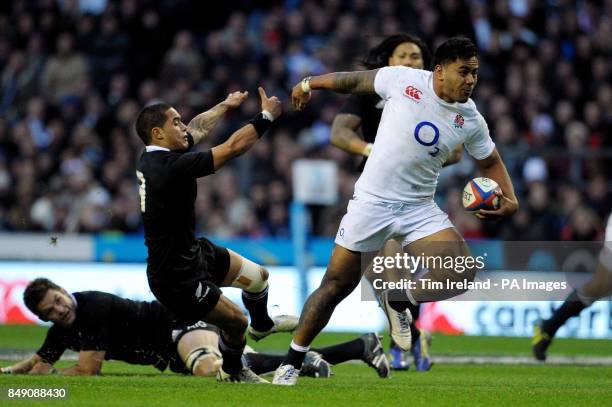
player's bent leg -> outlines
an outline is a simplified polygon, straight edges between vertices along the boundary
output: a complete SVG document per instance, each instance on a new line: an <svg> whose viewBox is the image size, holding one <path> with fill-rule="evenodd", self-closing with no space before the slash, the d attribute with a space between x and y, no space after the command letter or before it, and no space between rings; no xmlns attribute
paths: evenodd
<svg viewBox="0 0 612 407"><path fill-rule="evenodd" d="M216 375L221 367L222 363L222 356L218 348L219 336L217 333L210 331L201 329L197 329L186 333L179 339L177 346L177 350L187 369L194 375L211 377Z"/></svg>
<svg viewBox="0 0 612 407"><path fill-rule="evenodd" d="M300 318L291 346L283 363L275 372L273 384L286 385L295 385L299 376L301 365L312 341L325 326L328 322L337 304L352 292L359 282L361 277L361 253L352 251L336 244L332 253L328 267L320 285L308 298L303 308Z"/></svg>
<svg viewBox="0 0 612 407"><path fill-rule="evenodd" d="M228 341L233 344L240 344L244 343L244 335L248 322L247 318L239 307L222 294L218 302L212 310L204 316L204 320L219 327L223 333L223 339Z"/></svg>
<svg viewBox="0 0 612 407"><path fill-rule="evenodd" d="M223 357L223 362L217 376L218 380L223 381L245 382L252 383L269 383L265 380L260 378L247 368L243 366L242 360L242 356L246 342L244 336L247 325L247 319L241 309L224 296L222 295L219 300L214 309L207 314L204 319L208 322L218 326L222 331L219 337L219 350Z"/></svg>
<svg viewBox="0 0 612 407"><path fill-rule="evenodd" d="M547 357L547 350L551 345L558 329L566 323L568 319L577 316L594 302L600 299L612 294L612 268L606 263L601 261L603 256L600 256L600 261L597 266L596 272L592 279L580 288L572 292L560 307L555 310L550 318L545 320L538 320L534 327L534 336L532 340L532 351L535 358L541 361L545 361ZM602 252L608 249L604 248Z"/></svg>
<svg viewBox="0 0 612 407"><path fill-rule="evenodd" d="M228 249L230 256L230 263L229 270L222 284L224 285L242 289L242 300L251 318L251 323L248 328L248 334L250 338L257 341L262 339L272 333L279 332L292 332L297 325L298 317L290 315L279 315L272 318L269 316L267 308L268 296L268 281L269 273L265 268L238 254Z"/></svg>
<svg viewBox="0 0 612 407"><path fill-rule="evenodd" d="M268 286L268 282L269 272L263 267L257 264L235 252L229 249L227 249L230 258L229 269L220 286L232 286L248 292L260 292Z"/></svg>
<svg viewBox="0 0 612 407"><path fill-rule="evenodd" d="M437 258L445 259L449 257L456 259L461 258L465 259L472 255L463 238L454 227L450 227L410 243L406 248L411 255L421 256L429 261L429 266L424 273L420 276L415 288L409 291L416 303L436 301L452 298L465 292L466 288L448 288L447 282L456 282L466 280L470 282L474 280L476 272L474 267L468 267L464 266L452 268L443 267L445 262L432 260ZM430 285L420 283L428 280L431 281L444 283L442 289L434 288Z"/></svg>
<svg viewBox="0 0 612 407"><path fill-rule="evenodd" d="M336 306L355 289L361 279L361 254L347 249L339 245L335 245L328 267L319 287L311 294L303 308L294 337L294 342L302 346L309 346L316 336L327 324Z"/></svg>
<svg viewBox="0 0 612 407"><path fill-rule="evenodd" d="M600 261L597 266L597 268L593 278L577 290L579 298L585 303L589 305L598 300L612 294L612 260L609 265L605 265Z"/></svg>
<svg viewBox="0 0 612 407"><path fill-rule="evenodd" d="M413 346L416 338L417 341L418 331L415 325L418 316L413 318L408 317L405 312L401 316L393 311L389 312L382 299L383 290L378 290L374 288L374 281L377 280L385 282L399 282L403 279L410 279L412 275L409 270L399 269L395 267L385 267L381 273L374 273L371 263L366 270L364 275L370 284L380 305L387 317L389 324L389 331L392 337L389 352L391 363L391 368L395 370L407 370L410 366L410 353L407 348L410 342ZM411 337L404 335L404 346L400 347L393 338L393 329L390 327L393 320L396 326L399 322L397 318L402 316L407 321L412 320L410 323ZM400 243L392 239L385 243L384 247L376 254L385 258L395 258L398 254L403 255L403 249ZM395 336L401 335L396 330ZM417 306L414 310L418 310Z"/></svg>
<svg viewBox="0 0 612 407"><path fill-rule="evenodd" d="M381 280L385 282L399 282L403 278L410 278L409 274L407 275L394 267L385 267L381 273L375 273L373 270L372 263L365 269L364 276L371 286L375 294L376 298L380 301L380 298L384 290L374 288L373 280ZM403 249L400 243L394 240L388 240L383 247L375 256L390 257L394 257L398 254L403 254Z"/></svg>

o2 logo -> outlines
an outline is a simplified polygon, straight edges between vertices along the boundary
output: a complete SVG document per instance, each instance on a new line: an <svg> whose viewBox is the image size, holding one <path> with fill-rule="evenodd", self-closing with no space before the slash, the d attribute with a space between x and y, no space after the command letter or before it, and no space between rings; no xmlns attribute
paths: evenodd
<svg viewBox="0 0 612 407"><path fill-rule="evenodd" d="M433 157L436 157L440 150L436 145L438 143L440 134L439 130L436 125L427 121L423 121L418 123L414 131L414 136L417 142L422 145L426 147L430 147L434 146L433 150L428 153Z"/></svg>

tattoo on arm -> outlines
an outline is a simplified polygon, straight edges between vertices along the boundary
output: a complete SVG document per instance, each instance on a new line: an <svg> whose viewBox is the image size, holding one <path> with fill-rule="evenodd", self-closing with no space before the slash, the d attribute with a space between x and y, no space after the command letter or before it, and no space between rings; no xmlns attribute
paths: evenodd
<svg viewBox="0 0 612 407"><path fill-rule="evenodd" d="M349 72L339 72L333 74L332 83L332 89L341 93L374 93L374 79L378 70L379 69L374 70Z"/></svg>
<svg viewBox="0 0 612 407"><path fill-rule="evenodd" d="M212 132L227 109L222 103L220 103L209 110L202 113L193 118L188 125L188 131L193 137L196 144Z"/></svg>
<svg viewBox="0 0 612 407"><path fill-rule="evenodd" d="M367 143L363 141L357 132L361 124L361 117L355 114L341 113L336 116L333 122L331 132L331 143L337 147L350 153L360 153Z"/></svg>

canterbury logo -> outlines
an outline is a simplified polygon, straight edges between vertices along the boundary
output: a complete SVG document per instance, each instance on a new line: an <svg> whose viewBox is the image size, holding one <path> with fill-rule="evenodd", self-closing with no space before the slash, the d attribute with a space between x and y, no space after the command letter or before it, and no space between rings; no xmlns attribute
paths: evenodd
<svg viewBox="0 0 612 407"><path fill-rule="evenodd" d="M406 87L404 91L404 95L416 101L418 101L421 99L422 91L411 85Z"/></svg>

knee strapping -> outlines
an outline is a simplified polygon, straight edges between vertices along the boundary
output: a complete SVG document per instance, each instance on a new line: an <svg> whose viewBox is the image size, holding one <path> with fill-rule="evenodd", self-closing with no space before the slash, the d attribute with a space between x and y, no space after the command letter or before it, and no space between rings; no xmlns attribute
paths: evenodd
<svg viewBox="0 0 612 407"><path fill-rule="evenodd" d="M254 293L263 291L268 285L268 272L261 266L243 257L241 268L236 278L230 286L242 289L245 291Z"/></svg>
<svg viewBox="0 0 612 407"><path fill-rule="evenodd" d="M189 353L185 361L185 365L189 371L193 374L195 368L199 362L204 357L208 355L216 356L217 360L223 359L220 353L214 347L210 347L204 346L206 347L200 347L193 350Z"/></svg>

